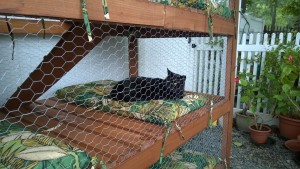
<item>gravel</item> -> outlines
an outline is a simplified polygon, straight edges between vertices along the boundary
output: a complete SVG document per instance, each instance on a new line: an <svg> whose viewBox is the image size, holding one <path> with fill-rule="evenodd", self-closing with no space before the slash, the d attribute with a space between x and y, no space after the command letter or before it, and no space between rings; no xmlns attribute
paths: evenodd
<svg viewBox="0 0 300 169"><path fill-rule="evenodd" d="M236 169L300 169L300 165L295 162L294 159L295 154L284 147L284 140L280 138L275 134L271 135L267 144L258 146L252 143L251 139L249 134L236 130L238 129L233 128L232 140L231 167L229 168ZM219 125L215 127L210 129L205 130L199 134L182 146L183 148L201 152L219 157L221 153L221 147L222 129Z"/></svg>
<svg viewBox="0 0 300 169"><path fill-rule="evenodd" d="M275 134L271 135L267 144L260 146L255 145L251 141L250 134L239 131L234 128L233 131L232 141L242 143L242 146L239 147L234 144L233 143L232 147L231 168L236 169L300 169L300 165L295 162L294 159L295 154L284 147L284 140L280 138Z"/></svg>

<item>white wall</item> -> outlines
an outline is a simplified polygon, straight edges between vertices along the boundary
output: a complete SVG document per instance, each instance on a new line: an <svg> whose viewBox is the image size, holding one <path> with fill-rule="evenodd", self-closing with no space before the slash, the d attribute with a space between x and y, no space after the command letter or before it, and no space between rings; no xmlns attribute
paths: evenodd
<svg viewBox="0 0 300 169"><path fill-rule="evenodd" d="M138 49L139 55L139 76L154 77L165 78L167 75L167 68L173 72L182 75L186 75L187 77L185 86L185 90L192 91L194 86L193 79L194 73L193 68L194 70L194 50L190 46L186 38L146 38L144 39L139 39L138 43L139 45Z"/></svg>
<svg viewBox="0 0 300 169"><path fill-rule="evenodd" d="M38 65L42 60L44 55L46 55L55 45L60 38L59 36L55 36L47 37L44 39L35 35L15 35L15 59L11 61L12 44L8 35L0 35L0 105L3 105L6 101L14 92L19 85L21 85L28 76ZM120 80L128 76L129 72L128 59L128 43L127 38L119 37L108 37L103 41L84 58L70 71L62 77L62 79L49 89L41 98L46 98L51 97L56 90L63 87L75 84L104 79Z"/></svg>

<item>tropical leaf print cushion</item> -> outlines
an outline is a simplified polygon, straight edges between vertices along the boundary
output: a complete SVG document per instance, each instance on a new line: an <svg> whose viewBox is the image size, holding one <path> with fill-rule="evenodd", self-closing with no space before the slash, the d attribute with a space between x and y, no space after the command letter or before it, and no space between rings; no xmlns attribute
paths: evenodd
<svg viewBox="0 0 300 169"><path fill-rule="evenodd" d="M9 122L0 120L0 168L7 169L18 169L22 168L27 169L45 169L43 168L52 169L62 168L67 169L79 169L86 168L90 165L91 159L89 155L85 152L81 150L76 149L54 138L49 137L45 135L41 134L34 133L21 127L14 124L10 124Z"/></svg>
<svg viewBox="0 0 300 169"><path fill-rule="evenodd" d="M72 102L78 105L82 105L88 108L92 108L118 114L118 115L135 118L143 120L154 123L165 124L173 121L179 117L189 113L205 105L208 100L205 96L197 93L185 93L184 98L175 100L152 100L148 101L126 102L111 100L108 96L113 87L118 81L106 80L101 81L89 82L89 83L70 86L57 90L56 95L57 98L62 99L69 102Z"/></svg>

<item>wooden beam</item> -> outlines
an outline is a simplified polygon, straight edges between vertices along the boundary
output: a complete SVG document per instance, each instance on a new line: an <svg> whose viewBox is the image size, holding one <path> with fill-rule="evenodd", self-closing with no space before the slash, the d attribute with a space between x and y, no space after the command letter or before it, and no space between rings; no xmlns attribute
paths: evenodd
<svg viewBox="0 0 300 169"><path fill-rule="evenodd" d="M209 33L208 26L208 20L207 15L206 13L202 11L198 11L191 9L185 9L177 8L170 6L166 6L165 24L164 27L169 29L182 30L201 32ZM229 20L225 20L223 17L217 16L213 16L213 24L214 22L213 30L213 34L233 35L234 31L233 24L233 22Z"/></svg>
<svg viewBox="0 0 300 169"><path fill-rule="evenodd" d="M130 35L132 36L129 36L128 41L128 45L129 61L129 77L137 77L138 75L138 40L134 35Z"/></svg>
<svg viewBox="0 0 300 169"><path fill-rule="evenodd" d="M99 25L92 26L93 34L95 37L92 42L88 42L88 41L85 29L82 23L71 26L70 30L61 36L63 37L50 52L49 54L45 56L43 60L16 91L5 104L6 109L10 111L16 110L23 106L25 106L34 101L39 97L58 81L64 75L69 71L97 45L102 39L108 35L116 36L118 32L122 32L123 27L111 27ZM114 31L113 31L109 28L114 28Z"/></svg>
<svg viewBox="0 0 300 169"><path fill-rule="evenodd" d="M44 31L41 20L31 20L19 19L15 19L9 18L8 21L14 34L43 34L44 32ZM69 30L71 26L71 24L63 22L57 21L45 21L45 30L45 34L56 34L61 35L65 32ZM7 26L7 21L6 23L5 19L0 18L0 33L9 33Z"/></svg>
<svg viewBox="0 0 300 169"><path fill-rule="evenodd" d="M230 0L230 8L234 10L235 15L234 22L235 23L233 27L234 29L234 35L229 37L228 39L227 50L227 56L230 60L228 62L227 69L226 86L226 94L229 99L229 109L228 113L225 114L223 123L224 123L223 129L222 146L222 159L226 159L227 165L225 168L230 168L230 157L231 155L232 137L233 111L235 95L234 96L235 90L235 85L236 85L234 81L235 76L235 72L237 48L237 36L238 16L239 0Z"/></svg>
<svg viewBox="0 0 300 169"><path fill-rule="evenodd" d="M86 2L89 15L89 19L92 21L107 21L112 23L116 23L147 26L156 27L160 27L164 29L174 29L198 32L208 32L207 17L205 13L203 12L190 9L181 9L147 1L148 0L124 0L120 1L112 0L107 0L111 20L104 20L103 11L101 1L95 0L90 0ZM48 1L44 0L40 1L32 0L12 0L8 1L0 1L0 14L9 15L20 15L40 17L58 18L83 19L81 10L80 1L68 0L56 0ZM233 22L232 19L227 19L217 16L213 16L214 28L214 32L217 34L230 35L234 34Z"/></svg>

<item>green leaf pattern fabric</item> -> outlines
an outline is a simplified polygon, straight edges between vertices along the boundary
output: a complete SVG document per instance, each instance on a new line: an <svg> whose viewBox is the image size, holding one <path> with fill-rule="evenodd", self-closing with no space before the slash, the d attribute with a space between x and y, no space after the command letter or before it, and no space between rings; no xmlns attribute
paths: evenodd
<svg viewBox="0 0 300 169"><path fill-rule="evenodd" d="M149 122L153 123L162 124L167 124L173 121L179 117L184 115L201 107L205 105L208 100L205 96L197 93L190 93L186 92L183 99L171 100L154 100L148 101L126 102L117 101L109 99L108 95L115 84L117 84L117 81L107 80L100 81L90 82L89 83L70 86L62 89L57 90L56 95L57 98L62 99L68 102L72 102L86 107L87 108L91 108L93 107L97 109L127 117L135 118Z"/></svg>
<svg viewBox="0 0 300 169"><path fill-rule="evenodd" d="M220 161L217 157L209 155L203 153L190 150L180 149L179 147L179 149L175 151L166 157L164 159L162 163L157 162L150 167L150 169L168 169L172 168L181 169L214 169L214 168Z"/></svg>
<svg viewBox="0 0 300 169"><path fill-rule="evenodd" d="M70 146L56 139L42 134L34 133L19 126L10 123L6 121L0 121L0 168L7 169L45 169L43 168L52 169L62 168L67 169L77 169L86 168L90 165L91 157L85 152L81 150L74 149ZM65 154L60 154L60 158L56 158L58 153L54 150L59 150ZM25 155L26 159L20 157L23 152L28 152ZM46 158L50 160L41 160ZM16 135L18 137L11 137ZM29 151L34 149L35 151ZM28 158L31 160L26 160Z"/></svg>

